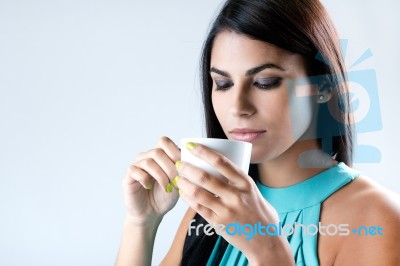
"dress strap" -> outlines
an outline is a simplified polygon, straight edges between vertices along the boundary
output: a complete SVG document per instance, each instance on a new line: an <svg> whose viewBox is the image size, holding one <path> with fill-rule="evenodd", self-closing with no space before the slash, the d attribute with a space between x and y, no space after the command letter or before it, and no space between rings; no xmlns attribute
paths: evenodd
<svg viewBox="0 0 400 266"><path fill-rule="evenodd" d="M357 177L360 173L357 171L352 169L342 162L340 162L334 166L306 180L288 187L276 188L268 187L262 184L257 179L256 183L260 191L266 200L280 213L291 212L313 206L322 202L336 191Z"/></svg>

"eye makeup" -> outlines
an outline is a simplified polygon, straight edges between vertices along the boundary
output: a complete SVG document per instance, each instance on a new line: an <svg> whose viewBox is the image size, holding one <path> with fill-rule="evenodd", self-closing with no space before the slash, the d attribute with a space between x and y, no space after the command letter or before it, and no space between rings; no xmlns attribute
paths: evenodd
<svg viewBox="0 0 400 266"><path fill-rule="evenodd" d="M255 80L253 84L257 87L264 90L269 90L280 86L282 82L282 78L276 77L272 78L260 78Z"/></svg>
<svg viewBox="0 0 400 266"><path fill-rule="evenodd" d="M228 89L235 84L232 84L234 83L228 80L216 80L214 81L216 88L215 90L219 91L223 91Z"/></svg>
<svg viewBox="0 0 400 266"><path fill-rule="evenodd" d="M282 82L282 78L276 77L272 78L260 78L256 79L253 83L253 87L254 86L262 90L269 90L280 86ZM214 80L215 88L216 91L225 91L227 90L234 85L234 83L228 80Z"/></svg>

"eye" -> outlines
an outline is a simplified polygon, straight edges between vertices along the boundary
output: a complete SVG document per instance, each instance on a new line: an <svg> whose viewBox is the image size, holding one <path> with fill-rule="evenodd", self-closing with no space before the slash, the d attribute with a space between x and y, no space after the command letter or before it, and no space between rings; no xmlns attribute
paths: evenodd
<svg viewBox="0 0 400 266"><path fill-rule="evenodd" d="M233 83L231 81L225 80L216 80L215 83L217 92L219 90L223 91L229 89L232 85L233 87Z"/></svg>
<svg viewBox="0 0 400 266"><path fill-rule="evenodd" d="M255 86L261 89L266 90L272 89L280 86L281 84L282 78L264 78L262 79L258 79L254 82L254 86Z"/></svg>

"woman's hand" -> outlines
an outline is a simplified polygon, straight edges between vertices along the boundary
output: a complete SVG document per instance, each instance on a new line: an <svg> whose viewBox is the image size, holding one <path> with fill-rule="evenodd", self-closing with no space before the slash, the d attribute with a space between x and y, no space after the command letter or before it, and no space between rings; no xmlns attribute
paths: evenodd
<svg viewBox="0 0 400 266"><path fill-rule="evenodd" d="M175 167L175 162L180 160L180 151L176 144L166 137L161 137L156 148L142 153L137 156L133 164L129 166L128 170L123 182L124 196L127 214L127 218L132 222L139 226L144 226L155 221L160 221L165 214L174 207L179 197L176 189L173 188L172 182L177 175L177 171Z"/></svg>
<svg viewBox="0 0 400 266"><path fill-rule="evenodd" d="M177 163L177 167L180 177L177 182L182 197L189 205L212 225L227 225L236 223L242 226L246 224L254 225L259 223L265 226L272 223L278 226L279 222L279 217L276 211L262 196L253 180L247 174L243 172L224 156L200 144L188 145L188 147L194 155L207 162L211 165L228 180L226 182L198 168L187 163L181 162ZM258 234L254 235L249 240L249 234L229 234L224 230L217 232L225 238L225 240L243 252L249 260L250 264L257 264L263 262L269 265L290 265L294 263L289 244L285 237L262 235ZM260 247L263 247L262 253ZM245 230L249 231L250 227Z"/></svg>

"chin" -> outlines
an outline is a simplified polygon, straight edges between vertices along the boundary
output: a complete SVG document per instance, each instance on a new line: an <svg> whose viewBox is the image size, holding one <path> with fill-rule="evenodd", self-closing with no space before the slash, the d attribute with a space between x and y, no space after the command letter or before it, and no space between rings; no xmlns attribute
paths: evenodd
<svg viewBox="0 0 400 266"><path fill-rule="evenodd" d="M272 150L266 151L265 149L260 151L258 151L255 149L254 149L251 156L251 161L250 159L251 164L259 164L268 161L272 160L278 157L282 153L275 153L270 151Z"/></svg>
<svg viewBox="0 0 400 266"><path fill-rule="evenodd" d="M273 146L275 147L271 147L272 145L253 146L253 148L250 162L252 163L250 164L257 164L262 163L273 160L281 156L291 148L295 142L284 142L280 143L275 143L278 144ZM270 146L270 148L266 147Z"/></svg>

